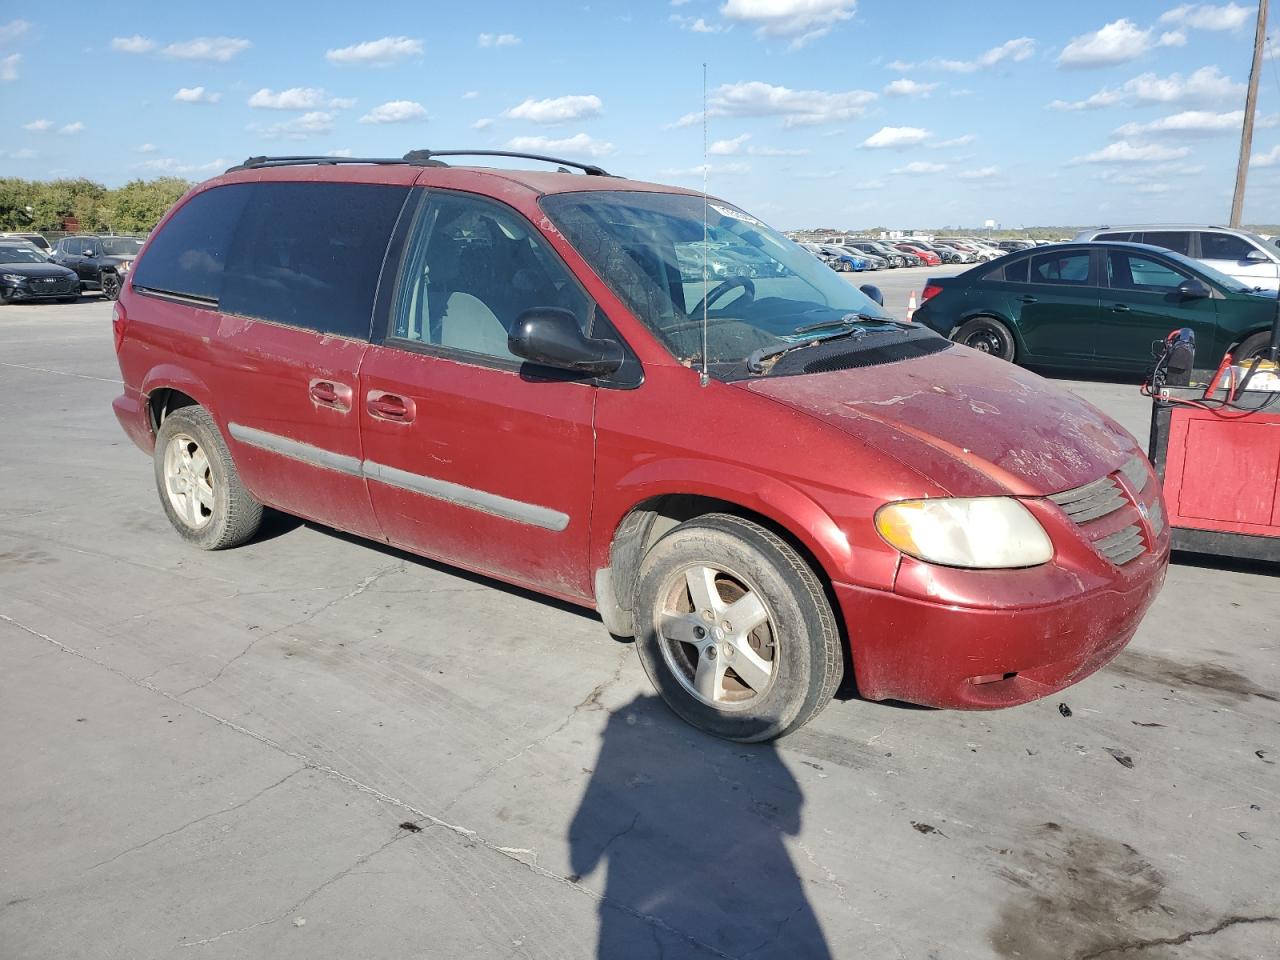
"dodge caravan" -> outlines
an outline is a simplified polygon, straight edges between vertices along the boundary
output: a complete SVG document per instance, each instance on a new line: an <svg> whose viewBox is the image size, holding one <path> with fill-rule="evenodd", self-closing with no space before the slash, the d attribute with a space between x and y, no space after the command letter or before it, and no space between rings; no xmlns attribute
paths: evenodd
<svg viewBox="0 0 1280 960"><path fill-rule="evenodd" d="M847 672L863 697L969 710L1018 705L1066 687L1107 663L1132 636L1163 581L1170 548L1159 486L1134 439L1101 412L1037 376L889 315L881 304L733 203L561 161L554 173L445 165L456 154L414 151L402 159L254 158L191 190L160 223L125 280L114 314L114 338L125 385L113 408L128 435L152 457L161 506L180 535L201 549L228 548L250 540L268 507L596 609L611 633L634 638L643 667L671 708L690 723L730 740L761 741L794 731L824 707ZM727 269L708 279L681 269L712 246Z"/></svg>

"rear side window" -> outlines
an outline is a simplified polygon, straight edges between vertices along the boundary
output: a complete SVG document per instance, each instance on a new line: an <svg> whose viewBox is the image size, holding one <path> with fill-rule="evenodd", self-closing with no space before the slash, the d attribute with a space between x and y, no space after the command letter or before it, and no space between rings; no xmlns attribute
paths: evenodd
<svg viewBox="0 0 1280 960"><path fill-rule="evenodd" d="M369 337L375 295L389 239L408 193L408 187L365 184L276 182L255 184L251 203L246 205L226 260L226 275L219 304L222 311L357 339Z"/></svg>
<svg viewBox="0 0 1280 960"><path fill-rule="evenodd" d="M1021 258L997 268L983 278L986 279L1001 279L1011 282L1027 282L1029 259Z"/></svg>
<svg viewBox="0 0 1280 960"><path fill-rule="evenodd" d="M1133 239L1134 234L1130 232L1109 232L1097 235L1094 239L1098 241L1129 241Z"/></svg>
<svg viewBox="0 0 1280 960"><path fill-rule="evenodd" d="M210 189L196 195L177 210L151 242L133 273L133 287L188 297L216 304L221 294L227 251L238 221L254 186L245 184Z"/></svg>
<svg viewBox="0 0 1280 960"><path fill-rule="evenodd" d="M1058 252L1039 255L1030 258L1030 279L1032 283L1075 285L1085 285L1089 284L1091 255L1088 250L1070 253Z"/></svg>
<svg viewBox="0 0 1280 960"><path fill-rule="evenodd" d="M1200 236L1201 248L1201 258L1208 260L1240 261L1245 259L1255 248L1244 239L1230 234L1211 232L1202 232Z"/></svg>
<svg viewBox="0 0 1280 960"><path fill-rule="evenodd" d="M1190 231L1147 231L1142 234L1142 242L1147 244L1165 248L1186 255L1190 254Z"/></svg>

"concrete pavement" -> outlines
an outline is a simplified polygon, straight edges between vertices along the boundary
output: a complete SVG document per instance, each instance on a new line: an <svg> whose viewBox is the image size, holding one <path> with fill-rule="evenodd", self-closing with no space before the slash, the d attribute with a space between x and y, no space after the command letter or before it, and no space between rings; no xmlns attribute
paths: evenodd
<svg viewBox="0 0 1280 960"><path fill-rule="evenodd" d="M897 960L1125 958L1246 960L1280 955L1280 667L1276 653L1280 578L1263 568L1180 561L1131 648L1111 667L1052 700L989 714L946 713L850 700L832 704L811 726L774 746L743 747L712 740L678 722L654 698L629 646L612 640L594 615L321 528L278 519L248 547L211 555L187 548L169 528L156 498L149 461L123 436L109 410L117 388L108 305L91 299L78 305L0 308L0 818L0 956L24 960L81 958L830 957ZM1140 431L1147 407L1124 383L1069 383Z"/></svg>

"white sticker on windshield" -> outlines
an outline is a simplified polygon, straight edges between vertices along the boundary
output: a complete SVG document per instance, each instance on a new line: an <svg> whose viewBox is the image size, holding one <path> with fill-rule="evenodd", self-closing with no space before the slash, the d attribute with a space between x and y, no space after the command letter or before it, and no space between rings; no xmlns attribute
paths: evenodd
<svg viewBox="0 0 1280 960"><path fill-rule="evenodd" d="M727 207L711 202L708 206L723 216L733 219L739 220L760 226L765 226L762 222L739 210Z"/></svg>

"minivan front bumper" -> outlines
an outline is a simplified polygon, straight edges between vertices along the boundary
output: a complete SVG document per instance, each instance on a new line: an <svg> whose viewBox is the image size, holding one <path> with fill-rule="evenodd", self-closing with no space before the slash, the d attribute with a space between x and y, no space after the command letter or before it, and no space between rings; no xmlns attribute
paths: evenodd
<svg viewBox="0 0 1280 960"><path fill-rule="evenodd" d="M1060 598L1027 606L969 603L956 596L943 601L842 583L833 584L845 620L859 693L870 700L897 700L934 707L957 709L993 709L1025 703L1051 694L1087 677L1111 661L1127 645L1163 584L1169 557L1169 537L1166 529L1152 552L1116 571L1116 576L1085 591L1064 591ZM1003 577L1005 571L966 571L952 582L971 579L979 596L983 576ZM1046 593L1060 592L1051 582L1064 573L1052 562L1041 569ZM1035 577L1033 571L1009 571Z"/></svg>

